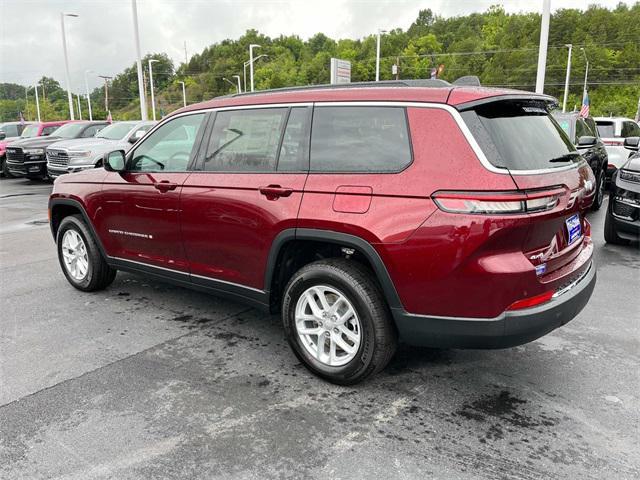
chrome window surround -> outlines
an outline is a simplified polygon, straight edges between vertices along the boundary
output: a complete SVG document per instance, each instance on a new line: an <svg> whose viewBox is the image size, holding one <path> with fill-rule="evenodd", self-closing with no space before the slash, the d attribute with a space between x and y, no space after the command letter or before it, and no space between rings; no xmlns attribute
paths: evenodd
<svg viewBox="0 0 640 480"><path fill-rule="evenodd" d="M544 169L522 170L511 170L495 167L487 158L462 118L459 111L451 105L441 103L425 102L396 101L322 101L320 102L295 102L273 103L215 107L198 109L173 115L155 125L135 147L127 153L131 154L151 136L155 130L169 121L182 116L212 112L235 110L303 106L392 106L414 108L429 108L445 110L453 117L468 143L485 169L493 173L516 176L525 175L533 175L560 172L575 169L582 165L587 165L584 159L577 163L562 167Z"/></svg>

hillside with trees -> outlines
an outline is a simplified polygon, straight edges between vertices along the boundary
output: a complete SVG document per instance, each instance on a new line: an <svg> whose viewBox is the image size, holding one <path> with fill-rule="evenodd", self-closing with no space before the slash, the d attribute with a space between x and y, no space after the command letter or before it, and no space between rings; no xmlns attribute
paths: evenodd
<svg viewBox="0 0 640 480"><path fill-rule="evenodd" d="M392 79L392 64L399 65L399 77L404 79L429 78L431 68L443 65L442 79L450 81L465 75L478 75L483 85L533 90L535 86L540 26L540 15L536 13L507 14L501 7L495 6L485 12L450 18L441 17L428 10L420 11L415 21L405 30L397 28L384 35L381 50L381 79ZM237 75L243 76L243 64L247 60L249 43L260 44L259 54L268 55L255 63L255 86L258 90L298 85L329 83L331 56L349 60L352 64L352 81L374 80L376 39L374 35L359 39L331 39L320 32L306 41L297 36L268 37L255 30L250 30L236 40L230 39L211 45L176 68L166 54L151 54L144 58L145 72L148 58L158 59L153 71L158 113L166 114L183 105L180 81L185 81L188 104L235 92L234 87L223 79ZM567 56L566 43L574 45L568 108L580 107L585 67L584 51L590 62L588 87L593 115L635 115L640 95L640 1L630 7L620 3L613 11L594 5L585 10L560 9L551 16L545 92L559 98L563 95ZM137 74L134 64L109 82L109 107L114 119L131 119L139 117ZM22 110L27 118L35 118L35 104L33 87L27 92L28 103L25 107L25 87L13 84L0 84L0 121L14 120ZM44 92L41 96L41 110L45 119L68 118L66 94L55 79L43 77ZM96 88L91 95L94 118L106 117L103 88ZM86 119L86 99L82 107Z"/></svg>

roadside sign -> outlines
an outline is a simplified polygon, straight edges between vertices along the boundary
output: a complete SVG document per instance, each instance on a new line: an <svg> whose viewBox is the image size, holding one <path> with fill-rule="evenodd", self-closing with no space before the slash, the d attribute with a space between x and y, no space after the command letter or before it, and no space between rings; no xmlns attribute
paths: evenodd
<svg viewBox="0 0 640 480"><path fill-rule="evenodd" d="M331 58L330 68L331 72L331 84L336 84L351 83L351 65L350 61L335 58Z"/></svg>

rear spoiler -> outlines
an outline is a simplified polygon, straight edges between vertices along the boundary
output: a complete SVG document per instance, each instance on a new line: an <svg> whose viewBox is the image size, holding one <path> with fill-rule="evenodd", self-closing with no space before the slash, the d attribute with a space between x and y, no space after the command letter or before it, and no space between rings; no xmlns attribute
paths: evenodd
<svg viewBox="0 0 640 480"><path fill-rule="evenodd" d="M506 101L519 101L537 103L543 108L550 110L558 106L558 100L554 97L548 95L531 93L532 94L509 94L490 96L456 105L455 108L459 111L463 111L470 110L482 105L495 102Z"/></svg>

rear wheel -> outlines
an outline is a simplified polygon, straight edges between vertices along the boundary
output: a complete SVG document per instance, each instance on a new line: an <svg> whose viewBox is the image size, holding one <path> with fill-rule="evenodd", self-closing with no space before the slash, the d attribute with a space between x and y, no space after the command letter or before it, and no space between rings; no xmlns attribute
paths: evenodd
<svg viewBox="0 0 640 480"><path fill-rule="evenodd" d="M600 209L602 205L604 199L605 187L605 173L602 169L596 179L597 189L595 193L595 197L591 208L593 212Z"/></svg>
<svg viewBox="0 0 640 480"><path fill-rule="evenodd" d="M609 198L609 203L605 219L604 232L605 242L618 245L626 245L630 243L629 241L620 237L617 233L615 222L612 216L613 203L614 201L611 194Z"/></svg>
<svg viewBox="0 0 640 480"><path fill-rule="evenodd" d="M61 223L56 236L58 255L59 261L65 276L71 285L80 290L89 292L103 289L112 283L115 278L117 271L108 265L102 255L90 231L80 215L73 215L64 218Z"/></svg>
<svg viewBox="0 0 640 480"><path fill-rule="evenodd" d="M387 306L370 270L354 261L343 259L331 259L313 262L299 270L289 282L285 290L282 312L285 334L295 354L309 370L331 382L344 385L355 384L380 371L386 366L395 352L397 341L397 335Z"/></svg>

